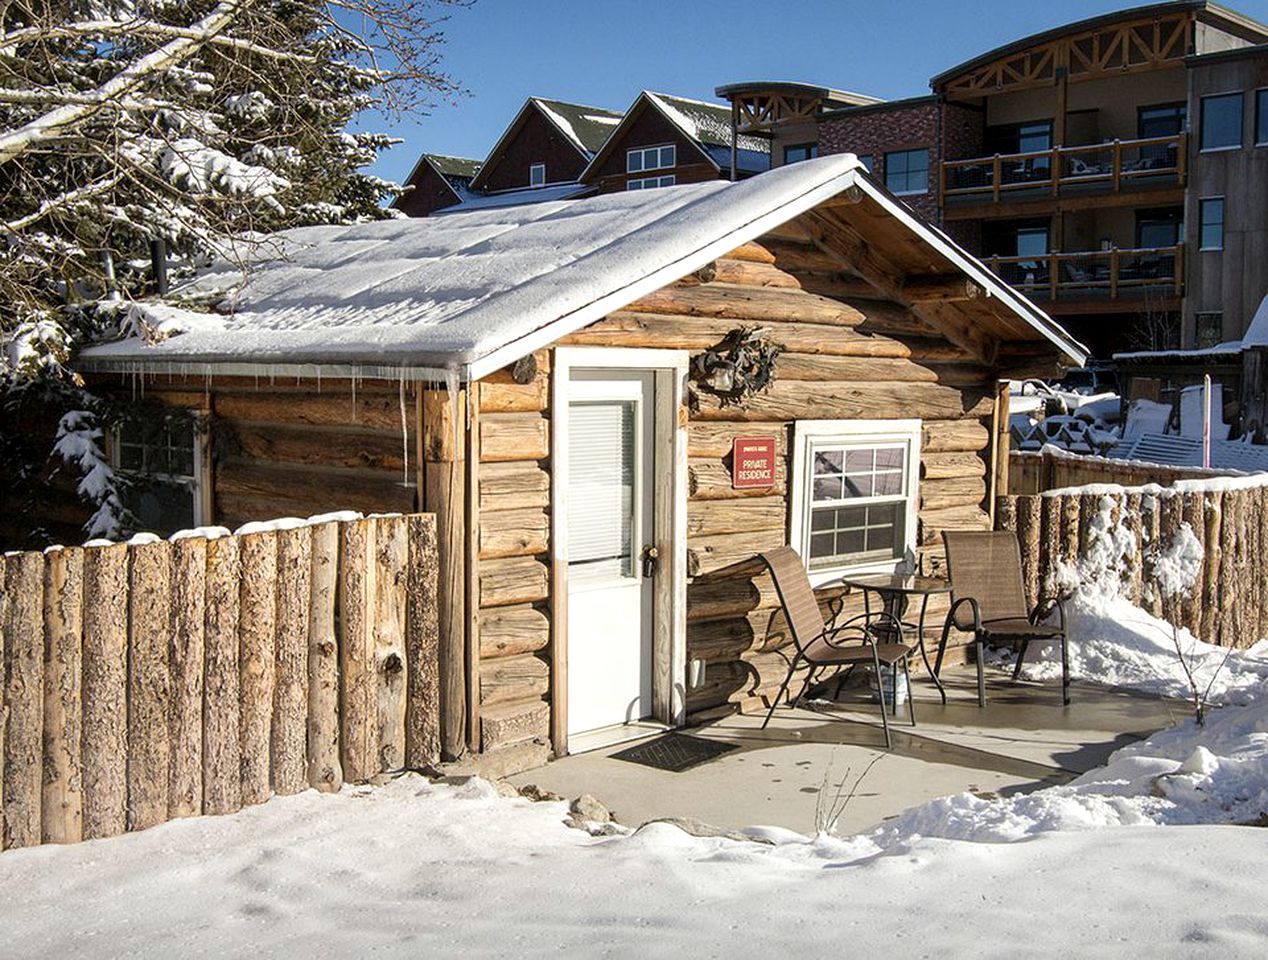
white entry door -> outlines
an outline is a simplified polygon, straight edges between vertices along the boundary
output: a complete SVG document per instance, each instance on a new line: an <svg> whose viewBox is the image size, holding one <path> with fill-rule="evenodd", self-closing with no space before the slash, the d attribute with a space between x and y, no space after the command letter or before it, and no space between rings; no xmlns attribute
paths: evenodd
<svg viewBox="0 0 1268 960"><path fill-rule="evenodd" d="M567 727L570 734L636 721L653 715L653 595L655 559L646 555L654 541L655 377L651 371L573 369L570 374L567 437L568 479L567 484L568 584Z"/></svg>

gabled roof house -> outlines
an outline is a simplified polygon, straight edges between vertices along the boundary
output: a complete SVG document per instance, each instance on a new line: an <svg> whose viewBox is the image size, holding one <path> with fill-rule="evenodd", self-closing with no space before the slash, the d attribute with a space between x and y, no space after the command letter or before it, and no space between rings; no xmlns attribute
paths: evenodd
<svg viewBox="0 0 1268 960"><path fill-rule="evenodd" d="M410 216L425 216L437 210L474 199L470 184L480 169L480 160L425 153L419 159L404 184L410 189L393 200L392 207Z"/></svg>
<svg viewBox="0 0 1268 960"><path fill-rule="evenodd" d="M1007 489L1007 380L1081 364L1087 352L1040 310L865 176L853 155L785 166L732 184L721 180L424 218L297 230L280 235L249 268L219 263L179 293L220 304L213 314L165 304L135 304L128 337L86 349L79 362L95 388L193 410L208 426L183 439L197 449L185 523L225 523L335 510L435 512L440 536L441 739L446 755L499 752L507 769L700 717L768 704L785 676L787 637L771 582L753 563L755 553L784 543L796 546L819 584L850 571L892 570L920 555L937 564L941 530L989 526L995 492ZM736 361L748 348L761 349L771 381L762 389ZM738 440L768 451L760 471L736 463Z"/></svg>

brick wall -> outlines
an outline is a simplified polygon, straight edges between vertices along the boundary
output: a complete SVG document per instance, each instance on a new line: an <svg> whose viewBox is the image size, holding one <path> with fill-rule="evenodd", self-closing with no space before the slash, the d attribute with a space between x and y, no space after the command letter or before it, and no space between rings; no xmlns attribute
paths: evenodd
<svg viewBox="0 0 1268 960"><path fill-rule="evenodd" d="M930 152L929 189L925 194L902 196L903 201L920 215L934 222L938 220L937 165L940 155L937 140L940 105L931 99L914 103L849 111L824 119L820 124L819 147L821 155L849 152L861 155L870 154L873 158L872 174L881 184L885 183L885 153L926 147Z"/></svg>

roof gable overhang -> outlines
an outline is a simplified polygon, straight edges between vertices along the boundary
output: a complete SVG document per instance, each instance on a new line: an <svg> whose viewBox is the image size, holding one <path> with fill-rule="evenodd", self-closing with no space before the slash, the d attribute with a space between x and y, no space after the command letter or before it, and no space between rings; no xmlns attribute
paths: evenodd
<svg viewBox="0 0 1268 960"><path fill-rule="evenodd" d="M581 183L588 183L602 166L622 144L631 127L649 109L653 110L682 134L694 147L700 156L718 171L722 169L690 131L683 128L681 123L667 111L649 91L641 91L602 147L596 152L578 178Z"/></svg>
<svg viewBox="0 0 1268 960"><path fill-rule="evenodd" d="M500 161L509 144L533 115L539 116L563 137L564 141L576 151L583 161L589 160L589 153L577 143L572 134L559 126L549 111L542 110L536 97L529 97L500 137L482 163L479 171L471 182L471 190L476 191L483 190L488 177Z"/></svg>

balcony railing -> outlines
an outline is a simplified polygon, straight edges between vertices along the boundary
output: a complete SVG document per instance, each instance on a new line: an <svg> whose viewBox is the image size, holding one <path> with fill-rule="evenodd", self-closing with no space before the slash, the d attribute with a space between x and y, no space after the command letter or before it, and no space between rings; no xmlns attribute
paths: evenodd
<svg viewBox="0 0 1268 960"><path fill-rule="evenodd" d="M1154 294L1181 296L1183 289L1183 244L1169 247L1124 249L1069 253L1052 253L1040 256L996 257L984 258L986 265L1009 284L1030 296L1052 299L1116 299L1126 296L1136 297Z"/></svg>
<svg viewBox="0 0 1268 960"><path fill-rule="evenodd" d="M1056 147L1049 150L942 162L941 170L943 196L999 200L1002 194L1027 190L1047 192L1058 197L1064 187L1108 187L1116 193L1125 185L1172 176L1179 183L1183 183L1186 171L1186 134L1172 136L1130 140L1119 140L1093 145Z"/></svg>

